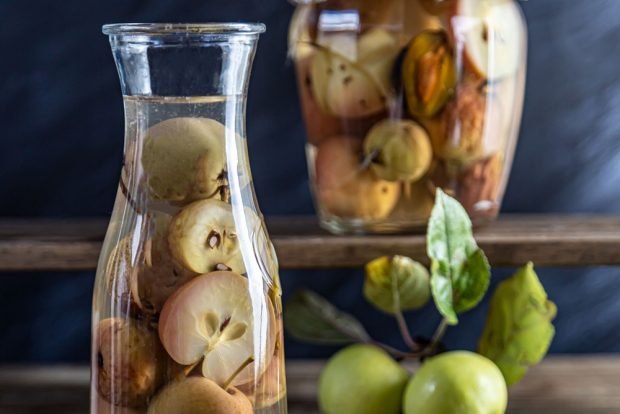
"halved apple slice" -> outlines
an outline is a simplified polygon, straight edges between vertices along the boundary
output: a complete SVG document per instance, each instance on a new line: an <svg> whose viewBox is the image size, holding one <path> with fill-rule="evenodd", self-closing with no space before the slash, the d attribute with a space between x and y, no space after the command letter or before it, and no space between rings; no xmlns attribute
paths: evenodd
<svg viewBox="0 0 620 414"><path fill-rule="evenodd" d="M319 49L313 59L311 71L313 95L323 112L336 116L347 118L360 118L381 112L385 107L387 99L376 82L355 63L327 49Z"/></svg>
<svg viewBox="0 0 620 414"><path fill-rule="evenodd" d="M470 70L483 78L492 80L506 77L515 73L521 60L525 58L524 54L525 38L522 15L518 5L512 0L458 0L455 4L455 8L451 20L451 28L457 50L463 45L465 58Z"/></svg>
<svg viewBox="0 0 620 414"><path fill-rule="evenodd" d="M232 210L230 205L222 201L214 199L208 199L195 202L187 206L172 219L168 232L168 243L173 257L190 270L197 273L205 273L217 270L231 270L238 273L245 273L245 266L240 250Z"/></svg>
<svg viewBox="0 0 620 414"><path fill-rule="evenodd" d="M222 386L232 379L233 386L249 382L264 372L270 362L275 344L275 315L273 307L266 295L250 295L250 287L247 279L235 273L226 271L218 271L199 276L183 286L168 299L164 306L160 317L159 332L160 339L168 354L178 363L182 365L198 364L202 359L202 375ZM250 356L256 361L248 365L235 375L235 373Z"/></svg>
<svg viewBox="0 0 620 414"><path fill-rule="evenodd" d="M390 78L393 66L399 52L397 40L392 34L382 29L374 29L362 35L357 42L353 51L346 51L331 47L319 45L313 58L310 73L314 98L321 109L325 113L345 118L361 118L378 113L384 110L392 93Z"/></svg>

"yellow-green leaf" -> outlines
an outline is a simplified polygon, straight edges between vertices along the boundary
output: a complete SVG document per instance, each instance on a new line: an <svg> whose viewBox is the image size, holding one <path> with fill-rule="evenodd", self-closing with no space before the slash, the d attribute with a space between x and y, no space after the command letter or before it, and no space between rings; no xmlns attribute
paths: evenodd
<svg viewBox="0 0 620 414"><path fill-rule="evenodd" d="M538 364L545 356L555 334L555 330L551 322L555 318L557 310L555 304L549 300L541 283L530 262L498 286L492 299L485 327L478 346L479 353L494 361L502 372L508 385L512 385L520 381L526 373L529 367Z"/></svg>
<svg viewBox="0 0 620 414"><path fill-rule="evenodd" d="M393 314L400 311L416 310L422 307L430 300L430 277L426 267L408 257L396 255L391 257L387 256L381 257L370 262L365 266L364 296L370 303L380 310L389 314Z"/></svg>

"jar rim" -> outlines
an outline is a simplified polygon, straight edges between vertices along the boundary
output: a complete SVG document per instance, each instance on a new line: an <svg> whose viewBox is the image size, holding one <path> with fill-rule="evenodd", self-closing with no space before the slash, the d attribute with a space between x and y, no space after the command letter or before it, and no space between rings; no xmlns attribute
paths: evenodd
<svg viewBox="0 0 620 414"><path fill-rule="evenodd" d="M266 28L265 24L259 23L223 22L222 23L212 22L207 23L123 23L107 24L102 26L102 32L107 35L191 35L207 36L212 35L257 35L265 32Z"/></svg>

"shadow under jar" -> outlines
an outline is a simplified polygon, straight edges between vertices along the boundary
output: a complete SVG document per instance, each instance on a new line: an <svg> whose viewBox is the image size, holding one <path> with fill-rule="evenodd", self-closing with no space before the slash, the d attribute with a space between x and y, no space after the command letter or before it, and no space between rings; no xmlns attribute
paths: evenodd
<svg viewBox="0 0 620 414"><path fill-rule="evenodd" d="M97 269L93 303L91 413L104 414L283 414L287 412L279 277L276 257L255 198L246 146L245 110L248 79L257 41L265 26L259 24L125 24L103 26L109 37L121 82L125 109L125 156L117 196Z"/></svg>
<svg viewBox="0 0 620 414"><path fill-rule="evenodd" d="M315 202L322 226L335 233L398 232L424 229L430 214L436 189L440 188L461 201L477 226L497 217L513 158L521 118L526 70L527 38L525 21L517 3L511 0L329 0L318 2L299 0L290 26L289 49L296 68L301 105L306 124L308 165Z"/></svg>

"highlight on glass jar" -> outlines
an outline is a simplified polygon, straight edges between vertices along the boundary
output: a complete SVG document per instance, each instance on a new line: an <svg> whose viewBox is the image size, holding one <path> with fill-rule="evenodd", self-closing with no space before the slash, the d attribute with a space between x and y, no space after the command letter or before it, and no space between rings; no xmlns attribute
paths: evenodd
<svg viewBox="0 0 620 414"><path fill-rule="evenodd" d="M430 214L436 189L441 188L463 204L476 225L487 222L497 216L510 170L520 124L525 81L527 38L525 22L519 6L515 0L323 0L294 0L297 6L291 22L289 37L290 55L295 64L302 110L306 125L308 165L315 202L322 226L335 233L368 232L393 232L423 229Z"/></svg>
<svg viewBox="0 0 620 414"><path fill-rule="evenodd" d="M98 266L93 303L91 413L194 414L283 414L287 412L283 344L281 296L277 260L255 198L247 152L244 118L248 78L258 37L264 30L263 24L120 24L105 26L120 77L125 109L125 154L117 196Z"/></svg>

